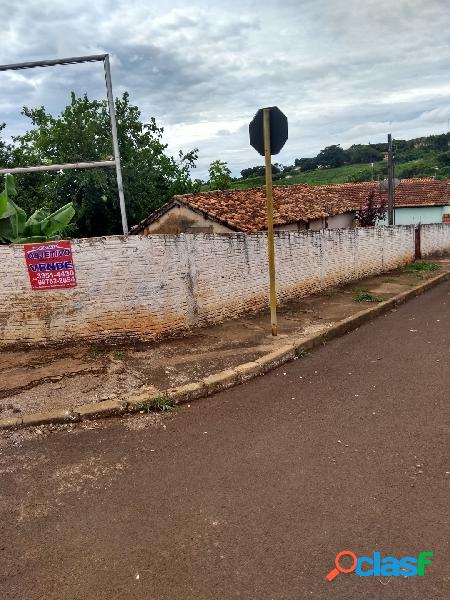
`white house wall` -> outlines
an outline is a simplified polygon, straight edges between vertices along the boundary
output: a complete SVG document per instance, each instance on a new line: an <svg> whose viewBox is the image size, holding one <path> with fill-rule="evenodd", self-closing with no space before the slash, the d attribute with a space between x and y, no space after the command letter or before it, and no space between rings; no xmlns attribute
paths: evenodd
<svg viewBox="0 0 450 600"><path fill-rule="evenodd" d="M208 218L184 205L175 205L166 212L162 214L159 218L145 227L142 233L145 235L154 234L174 234L195 232L212 233L229 233L233 230Z"/></svg>
<svg viewBox="0 0 450 600"><path fill-rule="evenodd" d="M443 219L443 214L450 213L450 206L427 206L423 207L417 206L419 207L403 207L395 209L395 224L399 225L424 224L441 223ZM382 225L387 225L387 216L383 221L378 224Z"/></svg>

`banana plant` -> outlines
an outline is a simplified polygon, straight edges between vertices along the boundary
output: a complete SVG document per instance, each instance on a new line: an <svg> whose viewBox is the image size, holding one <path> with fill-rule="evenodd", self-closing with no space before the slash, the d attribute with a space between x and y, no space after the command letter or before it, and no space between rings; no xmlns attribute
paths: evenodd
<svg viewBox="0 0 450 600"><path fill-rule="evenodd" d="M58 233L62 231L70 222L76 213L72 201L51 214L44 208L38 209L27 219L25 211L16 204L12 199L17 193L14 178L10 173L5 178L5 184L4 189L0 194L0 244L44 242L58 239Z"/></svg>

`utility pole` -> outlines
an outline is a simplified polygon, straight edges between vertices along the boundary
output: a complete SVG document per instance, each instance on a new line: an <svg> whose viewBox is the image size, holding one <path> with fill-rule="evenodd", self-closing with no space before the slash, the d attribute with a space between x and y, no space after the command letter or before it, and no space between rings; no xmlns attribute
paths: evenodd
<svg viewBox="0 0 450 600"><path fill-rule="evenodd" d="M394 225L394 180L393 182L394 176L393 152L392 139L391 134L388 134L388 159L387 163L388 179L388 225Z"/></svg>

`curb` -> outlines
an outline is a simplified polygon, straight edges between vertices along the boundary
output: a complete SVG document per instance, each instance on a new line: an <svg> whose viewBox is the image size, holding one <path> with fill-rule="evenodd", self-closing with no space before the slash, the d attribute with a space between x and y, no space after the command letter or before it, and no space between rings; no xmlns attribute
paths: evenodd
<svg viewBox="0 0 450 600"><path fill-rule="evenodd" d="M153 388L146 390L145 386L134 396L126 400L113 400L81 405L71 409L63 409L0 419L0 429L17 429L21 427L76 422L91 419L122 415L126 413L133 413L150 408L163 399L177 405L208 396L241 384L257 376L264 374L286 362L301 356L305 352L358 328L361 325L437 285L449 277L450 273L446 272L438 275L413 288L338 322L328 329L313 335L296 339L251 362L244 363L235 367L212 374L199 381L156 393Z"/></svg>

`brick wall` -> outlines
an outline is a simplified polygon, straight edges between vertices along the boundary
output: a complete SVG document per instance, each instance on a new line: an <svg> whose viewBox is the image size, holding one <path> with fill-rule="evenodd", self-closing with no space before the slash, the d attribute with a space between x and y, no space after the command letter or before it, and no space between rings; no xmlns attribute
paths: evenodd
<svg viewBox="0 0 450 600"><path fill-rule="evenodd" d="M242 234L223 235L201 234L164 235L99 238L73 241L72 245L78 283L77 288L61 290L31 291L21 246L0 246L0 346L12 343L133 338L152 339L182 333L193 327L215 322L266 306L268 282L265 233L248 235ZM309 294L331 285L348 281L394 268L414 259L414 229L410 226L360 229L326 230L319 232L281 232L276 234L278 300ZM437 231L425 233L430 226L424 226L424 238L428 241L433 236L434 246L450 243L450 226L438 225L447 228L444 233Z"/></svg>
<svg viewBox="0 0 450 600"><path fill-rule="evenodd" d="M441 254L446 252L450 252L450 223L436 223L432 224L421 225L421 252L423 257L424 257L434 254Z"/></svg>

